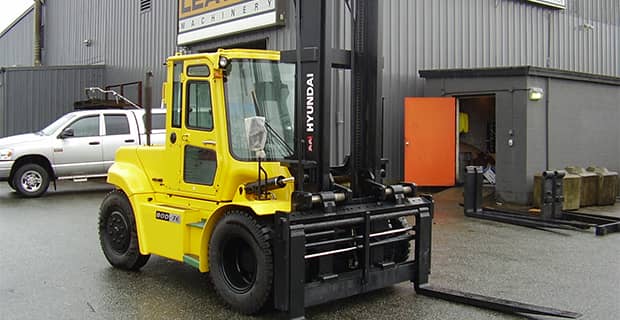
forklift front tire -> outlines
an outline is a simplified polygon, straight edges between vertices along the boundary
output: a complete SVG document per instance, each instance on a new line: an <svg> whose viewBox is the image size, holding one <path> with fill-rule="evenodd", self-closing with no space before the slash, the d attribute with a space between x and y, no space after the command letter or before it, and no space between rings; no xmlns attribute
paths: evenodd
<svg viewBox="0 0 620 320"><path fill-rule="evenodd" d="M270 239L270 229L266 226L260 225L253 216L244 211L232 210L225 215L216 225L209 243L209 256L210 278L219 296L230 306L235 310L246 315L254 314L261 310L270 297L273 283L273 263Z"/></svg>
<svg viewBox="0 0 620 320"><path fill-rule="evenodd" d="M99 219L99 235L101 248L106 258L111 265L120 269L137 271L146 263L151 255L142 255L139 250L134 214L129 201L124 193L119 190L114 190L105 197L100 208Z"/></svg>

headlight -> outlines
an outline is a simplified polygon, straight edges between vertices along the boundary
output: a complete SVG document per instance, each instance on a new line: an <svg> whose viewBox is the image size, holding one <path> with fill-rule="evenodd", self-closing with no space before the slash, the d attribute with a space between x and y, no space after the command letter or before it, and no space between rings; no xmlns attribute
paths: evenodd
<svg viewBox="0 0 620 320"><path fill-rule="evenodd" d="M219 67L222 69L226 69L226 68L230 62L230 61L227 57L223 56L220 56L219 61Z"/></svg>
<svg viewBox="0 0 620 320"><path fill-rule="evenodd" d="M11 160L13 155L13 150L11 149L0 149L0 160L5 160L3 161Z"/></svg>

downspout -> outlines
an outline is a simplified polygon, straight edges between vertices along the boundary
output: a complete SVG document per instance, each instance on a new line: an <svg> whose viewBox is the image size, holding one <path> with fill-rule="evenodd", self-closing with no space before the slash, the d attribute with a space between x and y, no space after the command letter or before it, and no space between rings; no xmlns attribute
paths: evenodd
<svg viewBox="0 0 620 320"><path fill-rule="evenodd" d="M550 79L548 76L546 79L544 92L545 98L545 163L545 170L550 170L550 146L549 142L550 138L549 128L550 124L550 98L549 100ZM552 14L550 13L548 14L547 37L547 50L546 67L551 69L552 59L552 55L551 51L552 47Z"/></svg>
<svg viewBox="0 0 620 320"><path fill-rule="evenodd" d="M550 170L550 131L550 98L549 100L550 92L550 78L547 76L545 84L545 89L544 93L545 97L545 149L546 147L545 156L546 154L545 161L545 170Z"/></svg>
<svg viewBox="0 0 620 320"><path fill-rule="evenodd" d="M41 13L42 7L41 0L34 0L34 49L33 47L34 53L34 66L41 66L41 27L42 17Z"/></svg>

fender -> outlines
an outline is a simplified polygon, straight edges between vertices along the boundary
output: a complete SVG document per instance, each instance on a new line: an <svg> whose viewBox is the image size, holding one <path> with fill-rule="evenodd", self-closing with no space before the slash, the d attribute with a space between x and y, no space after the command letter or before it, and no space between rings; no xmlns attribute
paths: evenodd
<svg viewBox="0 0 620 320"><path fill-rule="evenodd" d="M256 216L264 216L271 215L278 211L283 212L291 212L291 205L290 198L285 196L291 193L292 185L287 185L286 187L276 191L281 198L277 200L262 201L249 199L244 193L236 194L232 202L228 204L224 204L209 216L202 231L200 256L199 263L199 271L204 272L209 272L208 253L209 243L213 230L222 216L228 211L232 209L240 209L251 213ZM239 185L238 190L243 190L243 185Z"/></svg>
<svg viewBox="0 0 620 320"><path fill-rule="evenodd" d="M124 191L129 198L136 194L152 193L153 189L151 184L146 175L144 169L137 165L141 163L138 156L136 147L122 147L117 150L114 164L110 168L108 172L107 182Z"/></svg>

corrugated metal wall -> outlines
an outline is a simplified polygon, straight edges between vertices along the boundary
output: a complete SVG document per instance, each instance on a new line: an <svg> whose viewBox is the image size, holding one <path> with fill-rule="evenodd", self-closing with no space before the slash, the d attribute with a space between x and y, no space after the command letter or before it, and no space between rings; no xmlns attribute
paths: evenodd
<svg viewBox="0 0 620 320"><path fill-rule="evenodd" d="M382 35L384 60L383 89L385 100L385 125L384 148L385 156L390 159L389 170L391 178L402 178L403 122L403 99L407 96L424 96L424 80L418 76L418 71L426 69L472 68L528 65L615 76L620 76L620 2L616 0L567 0L567 10L560 10L518 0L392 0L381 1L382 7L383 30ZM256 32L201 44L191 49L198 50L249 42L259 39L268 39L268 49L287 50L295 47L294 10L290 5L286 28ZM334 73L337 87L333 92L346 92L346 96L334 96L334 107L332 130L334 137L332 162L340 162L349 151L347 146L350 139L348 121L349 83L337 80L343 78L342 73ZM340 27L334 38L334 44L349 47L350 35L349 25L350 17L343 1L332 1L335 24Z"/></svg>
<svg viewBox="0 0 620 320"><path fill-rule="evenodd" d="M386 122L395 128L386 131L384 146L392 164L391 171L398 177L402 176L402 101L405 96L424 96L424 80L418 76L418 70L431 69L472 68L529 65L620 77L620 0L567 0L567 10L560 10L534 4L521 0L471 0L465 1L443 0L392 0L382 2L384 6L383 52L385 57L384 81L383 86L386 99Z"/></svg>
<svg viewBox="0 0 620 320"><path fill-rule="evenodd" d="M69 66L67 67L27 67L7 68L0 72L0 137L39 130L62 115L73 110L73 102L86 99L84 87L102 86L104 77L104 66Z"/></svg>
<svg viewBox="0 0 620 320"><path fill-rule="evenodd" d="M28 66L33 64L33 34L34 26L32 8L31 8L15 22L0 34L0 66Z"/></svg>
<svg viewBox="0 0 620 320"><path fill-rule="evenodd" d="M382 35L384 60L383 84L385 100L385 156L390 159L390 177L398 178L402 177L402 103L405 96L424 96L424 80L418 77L418 71L423 69L492 67L529 65L616 76L620 76L620 0L567 0L567 9L559 10L520 0L381 0L383 25ZM164 70L160 63L175 50L177 1L152 1L152 11L140 14L138 1L55 0L46 2L44 9L45 36L44 63L50 65L106 63L108 84L143 80L145 71L152 70L155 74L154 85L159 85L163 80ZM196 51L258 40L267 38L267 48L280 50L293 49L295 45L294 8L289 4L287 26L283 28L272 28L218 40L191 47ZM335 96L334 123L331 124L334 135L334 162L339 162L349 150L344 147L349 140L348 115L347 107L350 96ZM347 28L350 19L344 1L331 1L336 22L340 27L334 38L335 43L348 43L350 32ZM340 82L336 91L348 93L348 83ZM84 46L82 40L91 39L91 47ZM342 73L334 73L334 79L343 79ZM155 102L159 98L160 90L154 90ZM0 37L0 50L4 50L2 43Z"/></svg>
<svg viewBox="0 0 620 320"><path fill-rule="evenodd" d="M145 73L151 70L154 74L153 83L155 87L153 91L153 103L157 107L161 98L160 86L164 80L165 68L163 64L166 58L175 53L176 33L176 19L177 1L151 1L151 9L141 13L139 0L119 1L49 0L44 7L45 14L44 18L46 42L44 53L44 64L49 65L88 64L106 64L106 84L117 84L145 80ZM83 40L91 40L91 46L85 46Z"/></svg>

